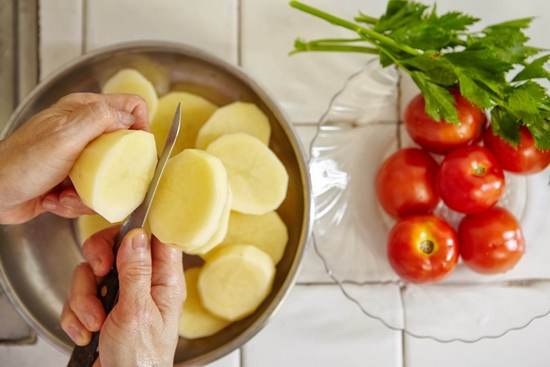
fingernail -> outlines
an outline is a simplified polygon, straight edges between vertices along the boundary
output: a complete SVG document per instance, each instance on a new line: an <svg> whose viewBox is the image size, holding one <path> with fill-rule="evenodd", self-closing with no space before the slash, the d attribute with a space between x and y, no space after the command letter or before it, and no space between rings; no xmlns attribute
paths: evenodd
<svg viewBox="0 0 550 367"><path fill-rule="evenodd" d="M132 115L122 111L118 111L118 118L121 124L128 126L132 125L135 121L135 117Z"/></svg>
<svg viewBox="0 0 550 367"><path fill-rule="evenodd" d="M132 248L136 250L146 249L148 245L148 240L146 234L142 231L133 236L132 241Z"/></svg>
<svg viewBox="0 0 550 367"><path fill-rule="evenodd" d="M57 204L55 200L51 198L45 198L42 203L43 208L47 210L53 210L57 208Z"/></svg>
<svg viewBox="0 0 550 367"><path fill-rule="evenodd" d="M82 330L78 338L79 342L79 343L81 346L85 346L89 344L91 340L91 333L84 330Z"/></svg>

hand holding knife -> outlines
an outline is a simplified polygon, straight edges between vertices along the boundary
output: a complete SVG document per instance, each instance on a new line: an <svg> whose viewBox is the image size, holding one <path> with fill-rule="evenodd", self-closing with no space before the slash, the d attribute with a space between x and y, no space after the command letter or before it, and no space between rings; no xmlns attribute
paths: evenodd
<svg viewBox="0 0 550 367"><path fill-rule="evenodd" d="M167 139L166 143L158 163L152 180L144 200L140 206L134 210L122 226L115 240L113 250L115 258L123 238L133 229L143 227L146 221L149 210L162 175L167 162L170 157L181 127L181 104L178 104ZM102 280L98 286L98 296L102 303L104 308L107 313L112 310L118 299L119 284L118 279L118 273L115 262L112 269ZM98 356L97 350L99 342L99 331L92 334L91 342L85 346L76 346L73 351L70 359L68 363L68 367L91 367Z"/></svg>

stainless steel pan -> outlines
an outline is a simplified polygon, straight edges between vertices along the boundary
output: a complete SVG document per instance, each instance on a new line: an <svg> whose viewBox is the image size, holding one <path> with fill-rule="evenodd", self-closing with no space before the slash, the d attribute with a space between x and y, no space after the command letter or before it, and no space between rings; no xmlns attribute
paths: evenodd
<svg viewBox="0 0 550 367"><path fill-rule="evenodd" d="M290 176L288 195L279 212L289 229L289 241L283 260L279 263L273 290L267 299L254 314L211 337L193 340L180 339L174 361L202 365L227 354L247 341L263 327L283 300L294 280L311 227L311 201L307 168L300 145L292 128L275 103L262 89L241 70L200 50L183 45L159 42L141 42L117 45L87 54L62 68L36 88L14 113L0 136L5 137L35 114L68 93L80 91L99 91L102 83L120 68L131 67L139 70L152 81L160 94L172 89L188 91L198 94L220 105L236 100L254 101L268 116L272 127L271 147L283 162ZM72 345L59 326L58 320L69 283L72 270L82 259L79 246L72 221L58 218L51 215L44 215L26 224L14 226L0 226L0 278L7 294L23 317L44 337L68 353Z"/></svg>

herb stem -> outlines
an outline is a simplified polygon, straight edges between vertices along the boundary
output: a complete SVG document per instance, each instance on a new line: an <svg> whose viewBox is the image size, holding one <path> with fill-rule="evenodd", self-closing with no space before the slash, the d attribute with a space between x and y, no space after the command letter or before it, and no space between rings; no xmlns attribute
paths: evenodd
<svg viewBox="0 0 550 367"><path fill-rule="evenodd" d="M308 41L308 43L320 44L325 43L349 43L360 42L364 42L366 41L362 38L358 38L342 39L339 38L335 39L331 38L328 38L324 39L317 39Z"/></svg>
<svg viewBox="0 0 550 367"><path fill-rule="evenodd" d="M392 39L371 29L363 27L357 24L333 15L316 8L300 2L292 0L294 1L290 1L290 6L307 13L322 19L332 24L340 26L356 32L367 41L375 45L379 43L397 49L401 50L411 55L416 56L421 54L418 50L403 44L398 43Z"/></svg>
<svg viewBox="0 0 550 367"><path fill-rule="evenodd" d="M357 22L360 22L372 25L375 25L378 21L378 19L374 17L368 15L361 12L360 13L360 14L353 19Z"/></svg>
<svg viewBox="0 0 550 367"><path fill-rule="evenodd" d="M297 42L295 45L295 49L289 53L292 55L303 52L308 52L312 51L321 52L353 52L373 54L379 55L378 49L370 47L356 46L349 45L329 44L323 44L308 42L304 42L299 44Z"/></svg>

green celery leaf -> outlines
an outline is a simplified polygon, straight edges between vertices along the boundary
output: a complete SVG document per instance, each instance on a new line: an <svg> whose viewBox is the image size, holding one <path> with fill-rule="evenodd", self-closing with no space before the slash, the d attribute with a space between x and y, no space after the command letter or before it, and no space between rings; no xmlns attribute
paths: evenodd
<svg viewBox="0 0 550 367"><path fill-rule="evenodd" d="M496 30L505 28L510 29L524 29L529 28L530 25L534 18L535 17L527 17L525 18L520 18L507 21L494 24L489 26L484 29L486 30L490 29L494 29Z"/></svg>
<svg viewBox="0 0 550 367"><path fill-rule="evenodd" d="M497 106L491 110L491 126L494 133L499 136L512 145L516 147L519 142L519 132L520 124L517 118L502 108Z"/></svg>
<svg viewBox="0 0 550 367"><path fill-rule="evenodd" d="M490 94L485 91L483 87L481 87L472 79L468 76L466 72L459 68L455 68L455 72L458 78L460 91L461 95L467 99L472 103L482 109L489 108L493 105Z"/></svg>
<svg viewBox="0 0 550 367"><path fill-rule="evenodd" d="M453 38L451 32L443 28L438 27L427 22L423 22L421 23L413 24L408 27L399 29L391 33L391 37L398 42L422 50L438 50L447 46Z"/></svg>
<svg viewBox="0 0 550 367"><path fill-rule="evenodd" d="M436 121L443 121L453 123L460 123L455 105L455 101L453 97L446 88L440 86L429 81L422 72L410 72L411 76L419 88L425 100L425 105L426 113Z"/></svg>
<svg viewBox="0 0 550 367"><path fill-rule="evenodd" d="M533 136L537 148L545 150L550 150L550 116L540 119L535 122L527 124L527 127Z"/></svg>
<svg viewBox="0 0 550 367"><path fill-rule="evenodd" d="M403 60L400 62L406 66L408 70L424 72L430 80L437 84L449 87L455 85L457 82L457 78L454 71L453 65L447 60L436 55L427 52L421 55Z"/></svg>
<svg viewBox="0 0 550 367"><path fill-rule="evenodd" d="M531 79L541 78L550 79L550 74L544 67L550 58L550 54L538 58L534 60L528 64L514 77L513 81L521 81Z"/></svg>
<svg viewBox="0 0 550 367"><path fill-rule="evenodd" d="M449 60L454 66L459 68L473 80L487 87L499 96L503 96L508 85L505 78L506 73L513 65L499 59L493 50L487 49L481 49L479 50L467 50L459 52L452 52L446 53L443 57Z"/></svg>
<svg viewBox="0 0 550 367"><path fill-rule="evenodd" d="M540 85L532 81L528 81L518 86L514 87L511 91L507 100L507 109L520 118L527 124L531 121L538 120L539 111L539 107L547 102L546 90Z"/></svg>
<svg viewBox="0 0 550 367"><path fill-rule="evenodd" d="M438 22L441 26L451 30L461 31L465 30L470 26L478 22L481 19L459 12L454 11L448 12L443 14L439 17Z"/></svg>
<svg viewBox="0 0 550 367"><path fill-rule="evenodd" d="M529 39L522 30L530 22L531 18L526 18L507 22L501 23L486 27L480 34L470 35L467 39L467 49L473 50L486 49L491 49L497 58L511 64L519 64L524 63L527 58L540 52L540 49L525 45Z"/></svg>
<svg viewBox="0 0 550 367"><path fill-rule="evenodd" d="M448 52L443 56L454 64L467 69L476 69L488 71L492 73L498 73L504 76L504 73L512 69L513 65L500 59L492 49L480 49L476 50L468 50L453 52Z"/></svg>
<svg viewBox="0 0 550 367"><path fill-rule="evenodd" d="M387 6L386 13L381 17L374 27L374 30L382 33L405 27L409 27L413 24L416 24L422 21L422 16L428 8L428 6L419 3L406 1L407 0L390 0Z"/></svg>
<svg viewBox="0 0 550 367"><path fill-rule="evenodd" d="M422 22L415 22L410 24L406 27L402 27L395 29L391 32L391 37L397 41L417 49L426 50L440 50L449 47L456 46L459 36L457 32L463 31L470 25L479 20L473 17L457 12L451 12L438 16L434 5L431 14L423 17Z"/></svg>

